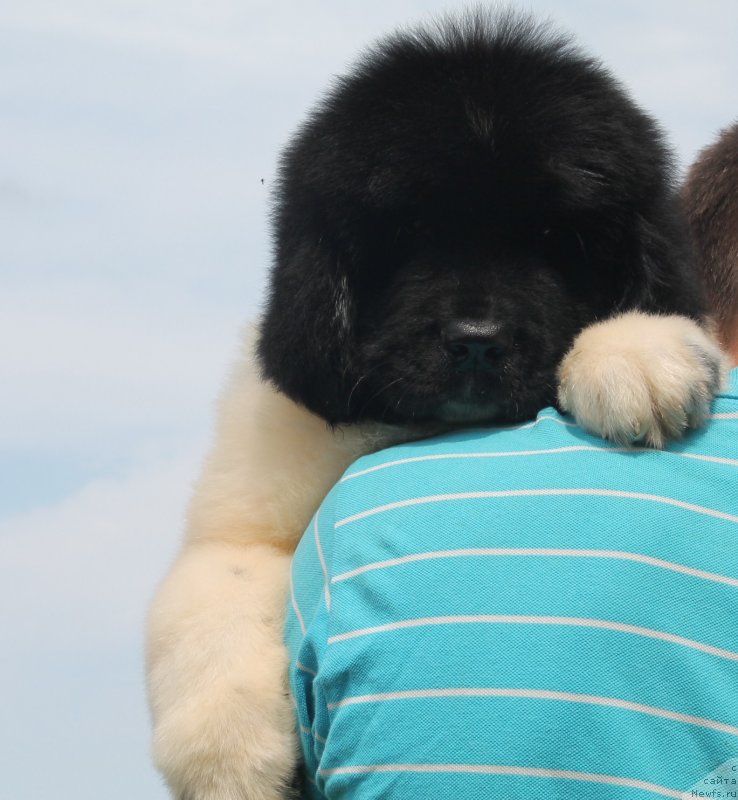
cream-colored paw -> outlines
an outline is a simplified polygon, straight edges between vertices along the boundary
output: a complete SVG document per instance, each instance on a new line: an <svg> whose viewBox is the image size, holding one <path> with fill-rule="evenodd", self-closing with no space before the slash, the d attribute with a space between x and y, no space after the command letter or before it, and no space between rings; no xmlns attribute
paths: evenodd
<svg viewBox="0 0 738 800"><path fill-rule="evenodd" d="M709 333L696 322L685 317L652 315L639 312L629 312L589 327L580 333L559 367L559 403L562 410L571 413L582 428L623 445L641 444L659 448L669 440L679 438L686 430L702 426L708 415L713 397L723 384L727 371L727 359Z"/></svg>
<svg viewBox="0 0 738 800"><path fill-rule="evenodd" d="M240 546L229 542L210 541L187 545L157 593L150 612L147 643L148 685L154 726L153 747L154 762L165 777L174 800L283 800L292 796L289 789L298 765L298 744L294 713L287 686L288 656L281 637L287 600L290 556L267 545Z"/></svg>
<svg viewBox="0 0 738 800"><path fill-rule="evenodd" d="M293 711L288 698L278 699L251 698L247 703L234 691L230 706L223 704L224 697L205 692L199 699L192 698L156 728L154 742L154 755L158 766L164 773L175 800L286 800L293 797L290 787L297 765L296 736L293 726Z"/></svg>

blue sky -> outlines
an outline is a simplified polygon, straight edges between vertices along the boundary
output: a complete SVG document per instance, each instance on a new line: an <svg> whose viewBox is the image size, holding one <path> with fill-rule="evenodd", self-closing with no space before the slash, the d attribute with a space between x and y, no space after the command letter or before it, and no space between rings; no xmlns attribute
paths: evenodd
<svg viewBox="0 0 738 800"><path fill-rule="evenodd" d="M150 763L142 662L143 619L150 596L176 551L188 492L208 440L213 402L237 347L239 328L257 312L270 250L265 213L278 150L313 99L367 41L399 24L461 3L396 0L308 2L119 0L22 1L0 8L0 600L0 767L4 797L20 800L54 797L58 800L163 800L167 795ZM586 2L541 0L524 6L552 16L606 62L668 130L683 164L738 114L738 5L731 0Z"/></svg>

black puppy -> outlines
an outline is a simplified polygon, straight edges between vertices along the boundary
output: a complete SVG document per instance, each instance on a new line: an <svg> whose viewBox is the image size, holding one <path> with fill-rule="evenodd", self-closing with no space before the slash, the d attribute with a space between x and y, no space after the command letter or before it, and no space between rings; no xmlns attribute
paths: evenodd
<svg viewBox="0 0 738 800"><path fill-rule="evenodd" d="M558 35L526 18L479 14L386 39L369 52L316 108L284 154L275 215L276 260L258 349L264 373L283 392L334 424L369 419L403 423L420 420L509 422L524 419L555 400L556 370L578 331L592 322L629 309L700 317L703 310L674 184L671 158L659 129L603 67Z"/></svg>
<svg viewBox="0 0 738 800"><path fill-rule="evenodd" d="M275 258L270 293L257 344L263 378L246 355L223 398L216 440L191 504L187 543L151 608L148 654L155 758L178 800L274 800L283 797L298 760L292 711L283 682L286 672L282 633L290 554L321 499L348 464L361 453L422 432L416 425L520 421L556 399L557 369L561 377L560 404L590 428L618 440L658 443L703 419L719 376L721 355L699 325L703 308L673 187L670 159L657 128L598 63L581 54L567 40L522 18L478 15L395 36L372 48L315 110L284 154L275 209Z"/></svg>

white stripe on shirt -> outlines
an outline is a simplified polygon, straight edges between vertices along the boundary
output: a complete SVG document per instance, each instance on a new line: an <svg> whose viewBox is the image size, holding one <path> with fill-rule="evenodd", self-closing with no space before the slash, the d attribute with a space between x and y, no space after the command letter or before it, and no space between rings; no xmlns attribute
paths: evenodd
<svg viewBox="0 0 738 800"><path fill-rule="evenodd" d="M484 458L496 458L530 456L586 451L619 452L634 452L635 448L600 447L585 445L578 445L555 448L519 451L479 452L434 454L423 456L416 456L393 460L345 475L340 479L342 483L361 476L395 466L411 463L451 459ZM646 450L646 448L638 448L638 450Z"/></svg>
<svg viewBox="0 0 738 800"><path fill-rule="evenodd" d="M359 765L317 770L322 777L345 774L360 774L390 772L441 773L447 772L456 773L514 775L528 777L555 778L594 782L642 789L664 796L680 799L683 795L683 791L668 788L646 781L624 777L576 771L502 765L452 764L379 764L375 765Z"/></svg>
<svg viewBox="0 0 738 800"><path fill-rule="evenodd" d="M434 559L465 557L523 556L548 557L586 557L619 559L637 562L711 581L722 583L738 587L738 579L698 569L642 554L623 551L609 550L553 548L465 548L459 549L422 552L371 563L331 577L331 583L335 584L369 571L378 570L409 563Z"/></svg>
<svg viewBox="0 0 738 800"><path fill-rule="evenodd" d="M423 504L471 499L542 496L598 496L649 501L673 506L697 513L719 518L738 524L738 516L672 498L644 493L605 489L577 488L531 489L450 493L411 498L368 509L335 522L335 529L373 515L400 508Z"/></svg>
<svg viewBox="0 0 738 800"><path fill-rule="evenodd" d="M329 576L327 567L323 553L320 540L318 524L318 519L319 513L316 513L314 520L314 535L316 548L324 576L324 592L327 610L331 611L331 599L329 587Z"/></svg>
<svg viewBox="0 0 738 800"><path fill-rule="evenodd" d="M447 698L466 698L505 697L552 700L598 705L625 709L720 731L738 737L738 727L713 720L618 698L549 690L512 688L446 688L410 690L353 696L327 705L330 710L351 705L401 700Z"/></svg>
<svg viewBox="0 0 738 800"><path fill-rule="evenodd" d="M302 615L298 606L295 594L292 572L290 568L290 592L291 604L299 622L302 633L306 636L307 629Z"/></svg>
<svg viewBox="0 0 738 800"><path fill-rule="evenodd" d="M409 628L438 625L473 624L539 624L580 626L610 630L657 639L681 645L729 660L738 661L738 653L697 641L671 633L620 622L588 618L558 616L510 615L452 615L416 618L357 629L328 637L327 641L329 645L350 639L385 632L389 632Z"/></svg>

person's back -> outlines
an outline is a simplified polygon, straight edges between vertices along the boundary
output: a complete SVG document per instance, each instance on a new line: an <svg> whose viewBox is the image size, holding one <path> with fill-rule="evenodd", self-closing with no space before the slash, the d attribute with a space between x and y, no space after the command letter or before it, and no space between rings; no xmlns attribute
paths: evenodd
<svg viewBox="0 0 738 800"><path fill-rule="evenodd" d="M549 408L534 423L510 430L466 431L377 453L354 464L323 505L295 556L287 638L292 658L291 681L303 737L308 782L306 792L317 797L396 798L634 798L657 794L676 798L738 752L738 370L732 370L730 389L717 399L709 426L663 452L620 450L586 434Z"/></svg>

